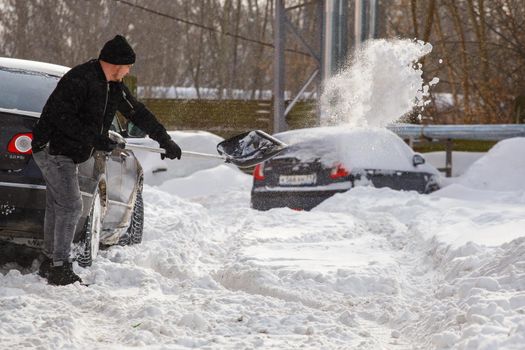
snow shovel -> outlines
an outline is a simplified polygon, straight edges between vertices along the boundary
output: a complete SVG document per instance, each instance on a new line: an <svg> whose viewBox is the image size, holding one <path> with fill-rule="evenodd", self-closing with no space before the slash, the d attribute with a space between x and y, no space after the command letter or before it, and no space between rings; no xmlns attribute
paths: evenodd
<svg viewBox="0 0 525 350"><path fill-rule="evenodd" d="M241 168L251 167L264 161L276 155L287 147L285 143L260 130L255 130L240 134L220 142L217 146L217 150L220 155L188 151L182 151L182 156L187 157L213 159L221 159L227 163L231 163ZM109 137L116 142L125 144L125 148L133 150L146 151L164 154L165 150L161 148L152 147L127 143L123 136L113 131L109 131Z"/></svg>

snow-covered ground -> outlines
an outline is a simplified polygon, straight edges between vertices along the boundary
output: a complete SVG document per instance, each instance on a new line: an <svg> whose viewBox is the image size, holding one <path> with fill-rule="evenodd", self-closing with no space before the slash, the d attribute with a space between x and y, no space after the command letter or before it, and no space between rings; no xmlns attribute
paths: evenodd
<svg viewBox="0 0 525 350"><path fill-rule="evenodd" d="M158 155L140 153L146 176L144 241L141 245L105 249L90 268L74 268L90 286L71 285L55 288L36 275L37 265L25 270L12 263L0 267L0 349L318 349L523 349L525 341L525 138L502 140L489 153L471 158L456 153L457 177L444 181L447 186L431 195L361 187L330 198L308 213L283 208L260 212L250 209L251 177L227 165L204 161L161 161ZM381 126L392 122L395 114L382 114L378 109L394 109L398 99L400 114L407 103L427 94L428 88L414 89L414 84L420 86L421 69L384 71L383 67L397 67L396 56L402 65L429 52L428 45L383 41L378 45L370 45L364 80L374 84L359 84L358 70L339 82L349 99L359 95L362 99L336 109L357 111L344 121L350 125ZM171 133L184 150L213 152L218 139L207 133ZM331 92L344 103L349 101L332 86ZM442 155L429 155L428 162L436 164ZM355 87L360 94L353 95L348 87Z"/></svg>
<svg viewBox="0 0 525 350"><path fill-rule="evenodd" d="M114 247L102 252L91 268L75 268L90 287L75 286L51 287L33 272L11 264L0 268L0 348L83 349L181 349L194 347L220 349L270 348L279 349L442 349L520 349L525 342L525 162L515 156L525 151L525 139L511 139L499 143L451 184L431 195L361 187L333 197L310 212L276 209L263 213L249 208L250 176L226 165L206 166L190 175L145 188L145 236L143 244L130 247ZM155 183L160 173L149 173L147 183ZM179 165L175 161L165 164L170 172ZM152 156L143 163L156 162Z"/></svg>

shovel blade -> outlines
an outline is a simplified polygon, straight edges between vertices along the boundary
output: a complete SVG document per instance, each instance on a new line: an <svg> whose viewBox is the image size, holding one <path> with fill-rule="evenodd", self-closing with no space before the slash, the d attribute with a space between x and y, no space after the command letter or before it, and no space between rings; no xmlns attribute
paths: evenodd
<svg viewBox="0 0 525 350"><path fill-rule="evenodd" d="M242 168L251 167L264 161L276 155L287 147L285 143L260 130L253 130L235 136L221 142L217 146L218 153L225 157L226 160L237 166Z"/></svg>

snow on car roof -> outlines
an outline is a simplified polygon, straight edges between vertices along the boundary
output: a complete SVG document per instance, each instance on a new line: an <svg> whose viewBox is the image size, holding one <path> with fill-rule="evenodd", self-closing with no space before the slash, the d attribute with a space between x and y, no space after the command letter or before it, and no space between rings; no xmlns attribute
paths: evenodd
<svg viewBox="0 0 525 350"><path fill-rule="evenodd" d="M69 67L53 64L42 62L12 58L0 57L0 66L10 68L21 69L25 70L41 72L47 74L58 76L64 75L64 74L71 69Z"/></svg>
<svg viewBox="0 0 525 350"><path fill-rule="evenodd" d="M344 127L323 127L293 130L276 134L275 137L290 145L290 150L276 157L289 157L291 153L302 161L311 161L317 158L325 165L330 166L337 162L342 163L345 167L352 168L378 169L408 171L422 171L437 173L436 169L426 164L415 167L412 163L413 151L402 139L392 132L384 128Z"/></svg>

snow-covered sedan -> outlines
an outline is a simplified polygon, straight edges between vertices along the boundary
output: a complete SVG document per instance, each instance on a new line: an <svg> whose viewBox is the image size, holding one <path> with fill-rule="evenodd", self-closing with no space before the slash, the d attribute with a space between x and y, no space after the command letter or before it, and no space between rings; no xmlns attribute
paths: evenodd
<svg viewBox="0 0 525 350"><path fill-rule="evenodd" d="M68 71L68 67L32 61L4 58L0 58L0 242L5 241L32 247L40 248L43 241L43 228L45 208L45 183L38 167L33 161L31 149L32 129L37 120L48 97L54 89L60 77ZM79 181L84 209L78 224L75 237L77 260L81 266L89 265L97 253L100 244L106 245L139 243L142 239L143 218L142 193L143 172L140 164L131 150L118 148L109 155L99 151L87 161L79 165ZM119 123L116 117L111 128L125 137L133 137Z"/></svg>
<svg viewBox="0 0 525 350"><path fill-rule="evenodd" d="M251 193L251 205L254 209L263 210L279 207L309 210L334 194L347 191L355 186L366 185L377 187L387 187L397 190L411 190L423 193L429 193L439 188L439 172L429 164L425 164L425 160L421 155L416 153L399 137L387 129L376 128L322 127L318 128L302 129L279 133L274 136L290 146L275 157L257 166L253 173L253 185Z"/></svg>

